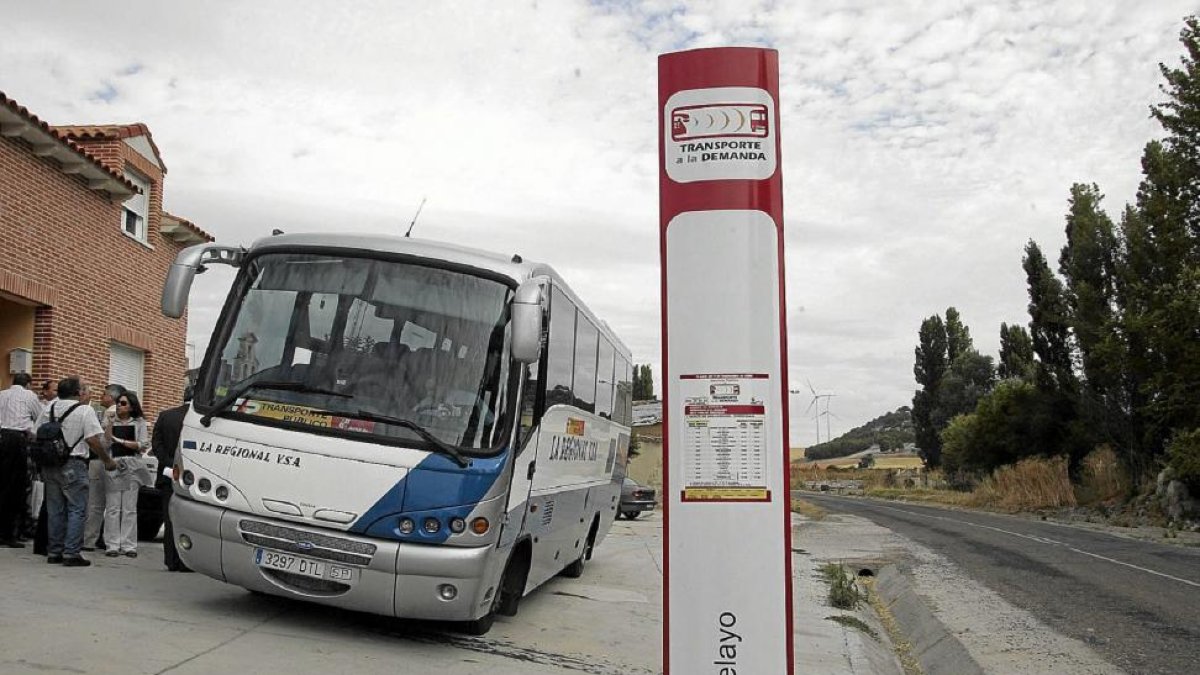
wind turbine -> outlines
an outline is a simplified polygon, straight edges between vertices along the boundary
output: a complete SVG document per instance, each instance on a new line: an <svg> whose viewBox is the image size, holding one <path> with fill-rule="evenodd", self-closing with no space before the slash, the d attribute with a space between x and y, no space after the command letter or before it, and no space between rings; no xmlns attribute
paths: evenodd
<svg viewBox="0 0 1200 675"><path fill-rule="evenodd" d="M820 415L825 417L827 441L832 441L829 418L832 416L841 420L840 416L837 415L829 410L828 405L829 405L828 398L835 396L831 394L826 396L826 410Z"/></svg>
<svg viewBox="0 0 1200 675"><path fill-rule="evenodd" d="M806 415L811 409L813 416L816 429L817 440L817 444L820 444L820 398L826 398L826 411L828 411L828 400L834 394L818 394L811 383L806 377L806 384L812 396L809 405L805 411ZM832 439L828 435L828 422L827 425L827 441Z"/></svg>

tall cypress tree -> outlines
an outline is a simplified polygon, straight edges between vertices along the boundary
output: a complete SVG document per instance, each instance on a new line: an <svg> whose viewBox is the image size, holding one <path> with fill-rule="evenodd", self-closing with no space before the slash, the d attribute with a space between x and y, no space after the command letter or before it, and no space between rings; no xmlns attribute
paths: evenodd
<svg viewBox="0 0 1200 675"><path fill-rule="evenodd" d="M1087 426L1079 423L1078 381L1074 373L1070 335L1070 312L1062 282L1055 276L1037 244L1031 240L1026 247L1023 264L1027 277L1029 297L1030 333L1037 360L1035 383L1038 396L1035 426L1036 451L1042 453L1067 453L1072 475L1077 475L1081 460L1091 450L1092 440Z"/></svg>
<svg viewBox="0 0 1200 675"><path fill-rule="evenodd" d="M1161 271L1157 278L1161 285L1148 293L1148 347L1161 356L1160 368L1150 376L1149 384L1156 394L1146 406L1153 452L1162 438L1167 442L1171 463L1195 489L1200 490L1200 22L1195 16L1187 17L1179 39L1185 51L1178 67L1159 66L1166 83L1160 87L1168 100L1151 107L1151 114L1168 133L1160 148L1150 143L1143 159L1144 179L1138 191L1138 212L1154 242Z"/></svg>
<svg viewBox="0 0 1200 675"><path fill-rule="evenodd" d="M937 393L948 367L946 327L939 315L933 315L922 322L919 332L919 343L915 350L914 376L921 389L914 394L912 415L917 445L921 448L926 465L932 468L940 465L941 447L939 432L934 423L933 416L938 404Z"/></svg>
<svg viewBox="0 0 1200 675"><path fill-rule="evenodd" d="M1086 423L1079 431L1087 436L1087 442L1105 441L1118 445L1128 427L1128 410L1121 388L1124 350L1110 339L1117 327L1114 309L1117 240L1115 228L1111 220L1101 209L1102 196L1097 185L1074 184L1071 189L1066 224L1066 242L1060 253L1059 270L1065 281L1065 297L1069 312L1069 322L1079 354L1078 364L1083 374L1077 402L1080 415Z"/></svg>
<svg viewBox="0 0 1200 675"><path fill-rule="evenodd" d="M1070 318L1063 285L1051 270L1039 246L1032 239L1026 246L1023 266L1026 273L1030 300L1028 308L1031 317L1030 330L1034 351L1038 358L1038 386L1047 391L1059 391L1069 395L1077 390L1077 382L1073 372L1070 339Z"/></svg>
<svg viewBox="0 0 1200 675"><path fill-rule="evenodd" d="M1103 349L1104 336L1113 329L1113 289L1116 247L1115 229L1111 219L1099 208L1103 197L1096 185L1072 185L1066 224L1066 242L1059 257L1059 271L1065 280L1065 296L1070 313L1070 322L1080 353L1080 364L1090 389L1103 397L1112 383L1112 374L1119 368Z"/></svg>

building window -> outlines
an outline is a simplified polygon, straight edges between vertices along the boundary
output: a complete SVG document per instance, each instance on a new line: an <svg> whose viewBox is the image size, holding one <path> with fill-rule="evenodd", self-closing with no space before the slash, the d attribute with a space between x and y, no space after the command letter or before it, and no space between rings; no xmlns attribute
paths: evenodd
<svg viewBox="0 0 1200 675"><path fill-rule="evenodd" d="M109 384L119 384L130 390L134 391L140 398L144 398L143 393L144 365L145 355L143 351L114 342L110 346L110 365Z"/></svg>
<svg viewBox="0 0 1200 675"><path fill-rule="evenodd" d="M127 170L124 174L126 178L138 188L141 192L132 196L124 202L122 212L122 227L125 233L143 242L147 242L147 227L149 211L151 184L149 179L133 171Z"/></svg>

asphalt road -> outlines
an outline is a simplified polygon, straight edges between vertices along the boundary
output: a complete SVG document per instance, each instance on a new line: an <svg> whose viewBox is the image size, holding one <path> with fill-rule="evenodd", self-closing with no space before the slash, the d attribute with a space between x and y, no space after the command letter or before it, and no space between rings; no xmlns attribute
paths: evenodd
<svg viewBox="0 0 1200 675"><path fill-rule="evenodd" d="M1061 633L1086 642L1111 663L1131 673L1200 673L1200 550L1155 543L1071 526L1022 518L899 503L798 492L794 494L830 510L853 514L870 520L939 553L956 563L965 573Z"/></svg>

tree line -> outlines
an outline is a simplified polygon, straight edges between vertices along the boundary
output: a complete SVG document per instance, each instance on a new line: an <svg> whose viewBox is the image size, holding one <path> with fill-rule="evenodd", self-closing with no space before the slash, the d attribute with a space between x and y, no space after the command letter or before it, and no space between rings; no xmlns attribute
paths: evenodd
<svg viewBox="0 0 1200 675"><path fill-rule="evenodd" d="M1186 18L1179 39L1185 49L1178 68L1160 64L1164 102L1150 105L1150 114L1164 129L1164 138L1146 143L1141 159L1141 179L1134 202L1126 205L1115 221L1101 208L1104 196L1096 184L1074 184L1070 189L1065 220L1066 243L1059 252L1056 272L1036 241L1027 242L1022 261L1029 297L1029 324L1000 324L1000 355L996 361L974 349L970 332L953 306L922 321L913 369L917 384L912 411L917 440L928 466L981 473L1032 455L1067 455L1074 476L1085 454L1103 444L1115 450L1134 481L1143 481L1166 462L1195 489L1200 488L1200 55L1200 24L1194 16Z"/></svg>

